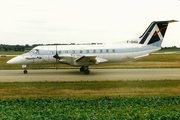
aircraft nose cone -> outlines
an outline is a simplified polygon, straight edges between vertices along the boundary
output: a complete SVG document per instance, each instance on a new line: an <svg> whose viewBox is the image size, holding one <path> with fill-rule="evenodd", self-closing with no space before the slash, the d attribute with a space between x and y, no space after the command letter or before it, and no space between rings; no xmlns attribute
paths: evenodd
<svg viewBox="0 0 180 120"><path fill-rule="evenodd" d="M21 64L22 62L22 56L18 56L16 57L15 57L6 62L8 64Z"/></svg>

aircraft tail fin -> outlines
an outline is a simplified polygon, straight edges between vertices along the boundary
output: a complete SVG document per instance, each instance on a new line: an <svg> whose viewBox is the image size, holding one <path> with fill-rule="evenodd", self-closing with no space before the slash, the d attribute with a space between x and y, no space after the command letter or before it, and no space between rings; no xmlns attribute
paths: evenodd
<svg viewBox="0 0 180 120"><path fill-rule="evenodd" d="M153 21L146 30L143 34L143 35L139 37L140 41L139 39L139 44L150 45L156 46L160 47L162 43L162 41L164 37L169 23L175 22L179 22L176 20L168 20L166 21Z"/></svg>

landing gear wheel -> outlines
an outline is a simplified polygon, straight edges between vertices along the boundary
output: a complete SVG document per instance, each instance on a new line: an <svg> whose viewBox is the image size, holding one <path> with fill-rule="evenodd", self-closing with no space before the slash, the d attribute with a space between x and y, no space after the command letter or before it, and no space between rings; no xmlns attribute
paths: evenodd
<svg viewBox="0 0 180 120"><path fill-rule="evenodd" d="M88 70L87 68L85 71L84 69L84 74L89 74L90 72L89 68Z"/></svg>
<svg viewBox="0 0 180 120"><path fill-rule="evenodd" d="M25 74L29 73L28 72L26 69L22 72Z"/></svg>
<svg viewBox="0 0 180 120"><path fill-rule="evenodd" d="M80 69L80 72L84 72L85 70L85 69L83 65Z"/></svg>

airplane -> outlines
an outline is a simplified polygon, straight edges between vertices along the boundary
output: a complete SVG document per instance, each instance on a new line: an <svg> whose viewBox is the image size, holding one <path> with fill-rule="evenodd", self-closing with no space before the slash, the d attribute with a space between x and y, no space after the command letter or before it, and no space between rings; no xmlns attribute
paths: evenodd
<svg viewBox="0 0 180 120"><path fill-rule="evenodd" d="M149 55L149 54L157 51L161 49L161 45L167 29L169 23L175 22L179 22L176 20L168 20L166 21L153 21L145 31L139 38L130 40L127 40L122 43L111 44L97 43L85 44L64 45L54 45L38 46L34 48L25 54L19 55L7 61L7 64L20 64L24 70L24 74L28 74L27 67L25 66L32 64L32 65L41 64L68 64L68 65L80 67L80 72L83 72L84 74L88 74L90 73L89 66L91 65L103 63L107 63L122 62L135 60Z"/></svg>

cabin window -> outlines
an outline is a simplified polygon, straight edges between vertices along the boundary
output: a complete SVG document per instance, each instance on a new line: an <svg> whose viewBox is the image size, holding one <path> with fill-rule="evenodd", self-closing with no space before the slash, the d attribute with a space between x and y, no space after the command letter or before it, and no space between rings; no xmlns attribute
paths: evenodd
<svg viewBox="0 0 180 120"><path fill-rule="evenodd" d="M96 53L96 50L93 50L93 53Z"/></svg>
<svg viewBox="0 0 180 120"><path fill-rule="evenodd" d="M103 52L101 48L100 51L101 54Z"/></svg>
<svg viewBox="0 0 180 120"><path fill-rule="evenodd" d="M73 49L72 54L75 54L75 50L74 51Z"/></svg>
<svg viewBox="0 0 180 120"><path fill-rule="evenodd" d="M51 56L53 53L53 51L50 51Z"/></svg>
<svg viewBox="0 0 180 120"><path fill-rule="evenodd" d="M88 53L89 53L89 50L85 51Z"/></svg>
<svg viewBox="0 0 180 120"><path fill-rule="evenodd" d="M106 53L109 53L109 51L110 50L106 49Z"/></svg>
<svg viewBox="0 0 180 120"><path fill-rule="evenodd" d="M61 54L61 51L58 51L58 54Z"/></svg>
<svg viewBox="0 0 180 120"><path fill-rule="evenodd" d="M115 49L112 49L112 52L115 53Z"/></svg>
<svg viewBox="0 0 180 120"><path fill-rule="evenodd" d="M66 49L65 54L68 54L68 51Z"/></svg>
<svg viewBox="0 0 180 120"><path fill-rule="evenodd" d="M34 52L34 54L39 54L39 50L37 49L35 49Z"/></svg>
<svg viewBox="0 0 180 120"><path fill-rule="evenodd" d="M83 52L81 49L80 51L81 55Z"/></svg>

